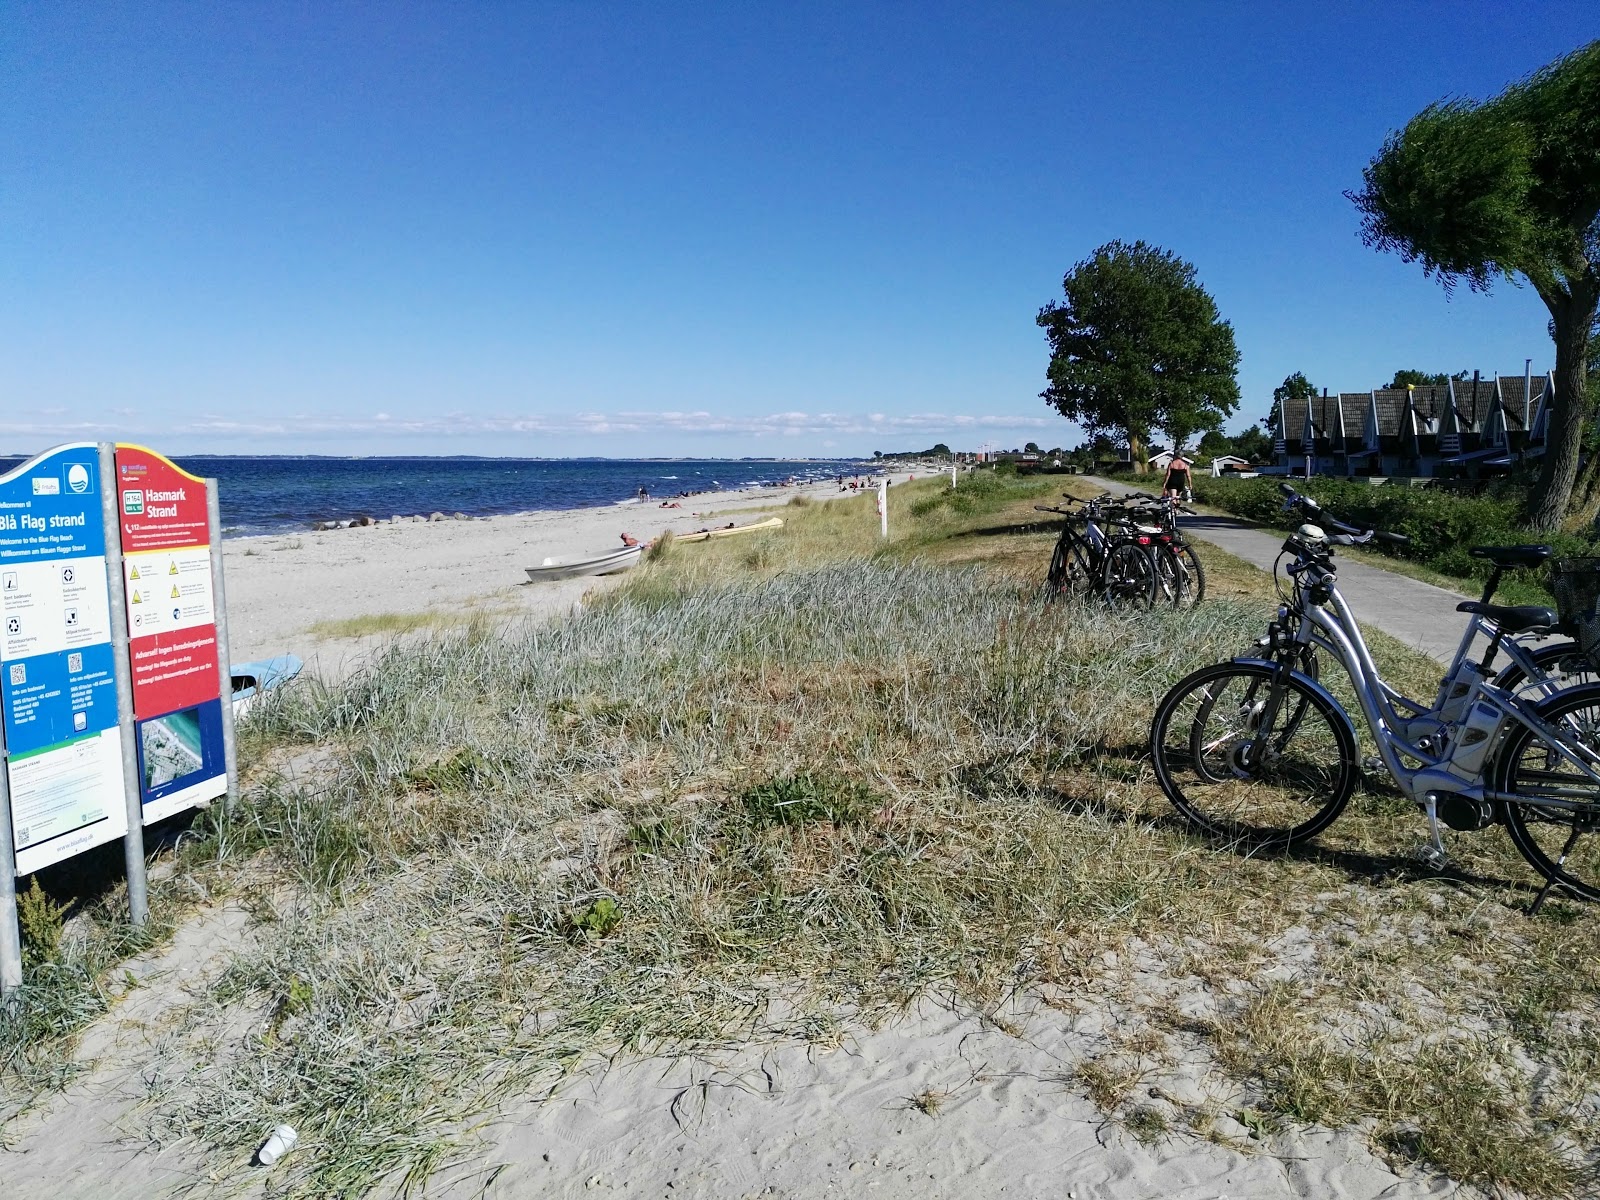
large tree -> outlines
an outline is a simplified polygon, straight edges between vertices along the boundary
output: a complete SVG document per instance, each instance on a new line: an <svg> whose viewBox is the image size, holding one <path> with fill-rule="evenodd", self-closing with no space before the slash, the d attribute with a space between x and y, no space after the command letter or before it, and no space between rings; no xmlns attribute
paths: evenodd
<svg viewBox="0 0 1600 1200"><path fill-rule="evenodd" d="M1364 189L1348 194L1362 213L1362 233L1367 245L1419 262L1448 289L1464 279L1473 290L1487 290L1497 279L1526 279L1550 311L1556 355L1554 400L1548 419L1548 438L1538 480L1529 502L1529 519L1537 529L1554 530L1565 516L1577 472L1585 415L1586 344L1600 296L1600 44L1595 42L1541 69L1487 101L1447 100L1430 105L1389 138L1364 172Z"/></svg>
<svg viewBox="0 0 1600 1200"><path fill-rule="evenodd" d="M1125 435L1136 470L1144 470L1144 450L1153 431L1165 431L1178 447L1196 433L1218 427L1240 399L1235 375L1239 357L1230 323L1221 319L1214 300L1197 281L1194 267L1172 253L1145 243L1112 241L1075 265L1063 278L1064 301L1047 303L1036 320L1046 330L1051 350L1044 400L1094 435L1111 429Z"/></svg>

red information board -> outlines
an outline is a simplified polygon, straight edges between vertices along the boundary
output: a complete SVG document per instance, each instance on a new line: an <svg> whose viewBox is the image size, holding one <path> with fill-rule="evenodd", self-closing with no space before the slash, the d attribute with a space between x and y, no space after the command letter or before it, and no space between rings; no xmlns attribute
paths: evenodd
<svg viewBox="0 0 1600 1200"><path fill-rule="evenodd" d="M158 453L139 445L116 445L118 503L127 607L133 701L138 737L146 823L222 793L226 786L222 740L221 685L206 483Z"/></svg>
<svg viewBox="0 0 1600 1200"><path fill-rule="evenodd" d="M204 480L187 473L160 454L143 447L119 444L116 451L121 532L128 603L135 717L143 719L217 698L220 694L214 603L211 582L206 488Z"/></svg>

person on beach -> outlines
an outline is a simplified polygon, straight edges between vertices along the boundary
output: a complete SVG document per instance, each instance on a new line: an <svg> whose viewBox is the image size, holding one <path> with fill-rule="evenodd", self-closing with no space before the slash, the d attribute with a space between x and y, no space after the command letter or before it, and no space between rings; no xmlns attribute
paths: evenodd
<svg viewBox="0 0 1600 1200"><path fill-rule="evenodd" d="M647 486L641 485L638 490L638 499L642 501L649 499L649 492Z"/></svg>
<svg viewBox="0 0 1600 1200"><path fill-rule="evenodd" d="M625 532L621 533L621 539L625 547L631 548L639 544L638 540Z"/></svg>
<svg viewBox="0 0 1600 1200"><path fill-rule="evenodd" d="M1175 455L1168 465L1163 484L1163 493L1181 501L1187 501L1191 493L1191 479L1190 464L1180 455Z"/></svg>

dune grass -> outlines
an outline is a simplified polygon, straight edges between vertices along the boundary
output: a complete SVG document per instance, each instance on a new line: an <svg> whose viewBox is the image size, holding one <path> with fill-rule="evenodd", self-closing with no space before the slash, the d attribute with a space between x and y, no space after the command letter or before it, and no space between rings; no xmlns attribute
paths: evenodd
<svg viewBox="0 0 1600 1200"><path fill-rule="evenodd" d="M870 496L794 509L774 534L672 547L573 618L550 625L443 629L391 649L335 688L309 684L269 696L246 732L267 759L315 746L325 765L313 784L259 768L238 811L213 813L184 867L217 888L252 888L269 934L198 1001L157 1065L156 1136L187 1137L235 1158L283 1119L303 1135L278 1180L291 1195L361 1195L378 1180L422 1176L471 1145L463 1130L501 1097L554 1086L576 1062L618 1050L689 1050L756 1034L831 1041L843 1014L872 1025L929 992L987 1010L1020 988L1064 1009L1115 1013L1110 1034L1087 1042L1076 1080L1135 1136L1234 1137L1298 1122L1367 1126L1381 1152L1453 1177L1543 1195L1574 1194L1592 1183L1600 1065L1600 923L1588 908L1555 900L1537 922L1521 917L1533 878L1498 831L1456 839L1457 870L1441 877L1413 865L1421 824L1394 794L1375 784L1315 847L1290 855L1242 855L1200 841L1177 822L1154 786L1142 749L1155 699L1193 667L1243 651L1262 626L1265 577L1212 554L1217 599L1189 612L1114 617L1098 607L1041 603L1036 590L1053 531L1034 510L1055 484L980 485L960 504L933 480L890 489L891 540L881 541ZM1226 1100L1195 1105L1161 1090L1176 1060L1198 1054L1213 1063ZM1438 666L1386 643L1375 649L1395 674L1422 681Z"/></svg>

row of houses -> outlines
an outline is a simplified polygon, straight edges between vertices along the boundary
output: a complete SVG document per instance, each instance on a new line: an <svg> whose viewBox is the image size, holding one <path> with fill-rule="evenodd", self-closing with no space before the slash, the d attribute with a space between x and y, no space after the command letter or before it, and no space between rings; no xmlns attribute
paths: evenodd
<svg viewBox="0 0 1600 1200"><path fill-rule="evenodd" d="M1310 467L1312 473L1347 476L1477 476L1506 472L1514 463L1544 453L1548 405L1554 394L1553 377L1526 375L1480 380L1453 380L1444 385L1359 392L1280 401L1273 419L1274 453L1279 467L1297 475Z"/></svg>

